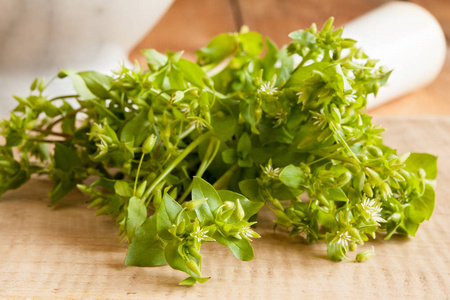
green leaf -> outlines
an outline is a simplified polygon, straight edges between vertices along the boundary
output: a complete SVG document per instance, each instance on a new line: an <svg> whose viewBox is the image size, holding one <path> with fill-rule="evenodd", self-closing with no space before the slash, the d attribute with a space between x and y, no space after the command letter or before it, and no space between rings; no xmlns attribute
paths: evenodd
<svg viewBox="0 0 450 300"><path fill-rule="evenodd" d="M159 241L157 235L156 215L151 215L136 232L126 254L125 265L139 266L142 267L163 265L167 263L164 256L164 250Z"/></svg>
<svg viewBox="0 0 450 300"><path fill-rule="evenodd" d="M192 62L188 60L182 58L177 62L177 66L183 75L186 80L197 86L201 88L203 88L205 85L202 78L206 77L206 73L203 71L199 65Z"/></svg>
<svg viewBox="0 0 450 300"><path fill-rule="evenodd" d="M406 165L405 170L417 174L418 170L421 168L425 170L427 179L435 179L437 175L437 157L433 155L426 153L411 153L405 163Z"/></svg>
<svg viewBox="0 0 450 300"><path fill-rule="evenodd" d="M257 202L264 202L264 199L261 197L260 192L260 187L258 181L255 179L248 179L239 182L239 187L241 192L252 201Z"/></svg>
<svg viewBox="0 0 450 300"><path fill-rule="evenodd" d="M222 201L219 195L212 185L207 182L199 177L194 177L192 185L192 200L202 199L206 199L208 200L195 209L197 217L202 224L208 223L206 224L214 223L215 215L215 211L222 205Z"/></svg>
<svg viewBox="0 0 450 300"><path fill-rule="evenodd" d="M175 237L168 231L174 226L172 225L177 225L177 219L181 212L180 222L184 217L183 209L169 194L165 194L162 200L161 204L158 208L156 212L157 220L157 225L158 235L162 238L166 240L170 240Z"/></svg>
<svg viewBox="0 0 450 300"><path fill-rule="evenodd" d="M317 219L320 224L328 228L332 231L336 230L337 224L335 217L332 213L327 213L325 212L321 209L319 209L317 215Z"/></svg>
<svg viewBox="0 0 450 300"><path fill-rule="evenodd" d="M329 200L336 201L340 201L347 202L348 200L347 196L341 188L334 188L328 190L328 195L325 197Z"/></svg>
<svg viewBox="0 0 450 300"><path fill-rule="evenodd" d="M220 34L212 39L206 47L202 48L196 52L197 57L199 62L203 62L205 64L211 64L215 65L221 61L233 52L235 51L236 47L236 37L231 34Z"/></svg>
<svg viewBox="0 0 450 300"><path fill-rule="evenodd" d="M139 228L145 221L147 217L147 209L145 203L146 202L141 199L134 196L130 198L128 204L127 215L127 219L126 223L127 227L127 232L129 240L132 241L135 233Z"/></svg>
<svg viewBox="0 0 450 300"><path fill-rule="evenodd" d="M157 50L153 49L145 49L140 51L146 56L148 66L150 70L155 71L159 69L163 66L166 65L168 59L167 58L164 54L159 53Z"/></svg>
<svg viewBox="0 0 450 300"><path fill-rule="evenodd" d="M222 152L222 157L223 161L227 164L234 164L236 163L238 159L238 155L236 150L234 149L227 149Z"/></svg>
<svg viewBox="0 0 450 300"><path fill-rule="evenodd" d="M332 241L335 237L335 235L328 233L326 235L327 249L327 253L329 258L333 261L338 262L343 260L344 258L343 254L345 254L345 249L341 249L341 246L337 243L333 243Z"/></svg>
<svg viewBox="0 0 450 300"><path fill-rule="evenodd" d="M299 44L307 47L313 50L317 49L316 39L317 39L315 35L307 31L303 30L297 30L299 31L292 32L288 35L289 37Z"/></svg>
<svg viewBox="0 0 450 300"><path fill-rule="evenodd" d="M84 99L93 99L97 97L88 89L88 88L84 80L83 79L75 70L71 69L62 69L58 75L59 78L64 78L68 76L69 76L73 83L74 88L80 97Z"/></svg>
<svg viewBox="0 0 450 300"><path fill-rule="evenodd" d="M320 70L320 71L330 66L331 65L327 62L318 62L314 63L310 64L312 65L304 66L298 69L293 73L292 74L287 82L286 81L285 87L292 87L299 86L307 79L313 76L314 72Z"/></svg>
<svg viewBox="0 0 450 300"><path fill-rule="evenodd" d="M307 173L306 175L300 168L293 165L289 165L282 170L279 177L281 182L287 186L290 187L297 189L302 185L307 177Z"/></svg>
<svg viewBox="0 0 450 300"><path fill-rule="evenodd" d="M243 51L247 53L247 54L251 56L255 56L259 55L262 51L264 46L261 34L256 32L245 32L247 33L243 33L239 34L239 38Z"/></svg>
<svg viewBox="0 0 450 300"><path fill-rule="evenodd" d="M178 284L188 286L193 286L197 281L194 277L189 277L183 280Z"/></svg>
<svg viewBox="0 0 450 300"><path fill-rule="evenodd" d="M125 197L129 197L133 196L133 192L129 185L127 181L121 180L117 180L114 185L115 193L120 196Z"/></svg>
<svg viewBox="0 0 450 300"><path fill-rule="evenodd" d="M59 172L57 172L57 173L59 177L55 176L56 172L54 172L52 178L55 182L50 192L51 204L52 206L64 197L72 190L76 187L77 183L77 181L73 178L72 178L70 173L61 171Z"/></svg>
<svg viewBox="0 0 450 300"><path fill-rule="evenodd" d="M111 97L109 91L111 88L111 84L112 78L106 75L93 71L86 71L84 72L79 72L78 75L82 78L90 92L96 96L100 98L107 99Z"/></svg>
<svg viewBox="0 0 450 300"><path fill-rule="evenodd" d="M187 265L187 260L183 258L183 256L179 253L183 253L183 242L179 240L171 240L166 246L164 250L165 259L170 266L174 269L182 271L186 273L195 278L200 277L192 271ZM189 257L189 259L194 260L197 264L201 261L193 257Z"/></svg>
<svg viewBox="0 0 450 300"><path fill-rule="evenodd" d="M415 223L421 223L425 220L429 220L433 212L435 203L435 193L432 187L429 184L425 185L425 190L422 196L417 196L412 199L408 204L405 209L405 214L409 220Z"/></svg>
<svg viewBox="0 0 450 300"><path fill-rule="evenodd" d="M83 166L75 150L72 149L66 146L61 143L55 143L54 164L55 167L64 171L69 171L74 168Z"/></svg>
<svg viewBox="0 0 450 300"><path fill-rule="evenodd" d="M219 243L227 247L228 247L235 256L237 258L243 261L248 261L252 260L254 256L254 252L252 247L249 241L245 239L238 239L230 236L230 237L225 236L217 230L212 237Z"/></svg>
<svg viewBox="0 0 450 300"><path fill-rule="evenodd" d="M211 124L213 128L214 133L221 142L225 142L229 140L234 136L236 123L234 116L228 115L223 114L222 116L214 116L211 120Z"/></svg>
<svg viewBox="0 0 450 300"><path fill-rule="evenodd" d="M123 142L129 142L134 141L134 146L137 147L141 145L147 137L153 133L152 125L148 118L148 109L141 109L137 115L136 115L127 122L122 129L120 135L120 140Z"/></svg>
<svg viewBox="0 0 450 300"><path fill-rule="evenodd" d="M252 150L252 148L251 141L249 135L245 132L246 133L242 134L239 140L237 147L238 152L246 154L250 154Z"/></svg>

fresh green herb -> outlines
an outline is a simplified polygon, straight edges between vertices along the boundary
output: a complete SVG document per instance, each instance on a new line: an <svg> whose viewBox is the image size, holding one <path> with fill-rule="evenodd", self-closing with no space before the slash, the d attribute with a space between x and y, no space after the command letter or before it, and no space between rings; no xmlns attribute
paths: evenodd
<svg viewBox="0 0 450 300"><path fill-rule="evenodd" d="M197 51L198 63L184 59L181 52L164 55L154 50L144 50L149 70L120 68L113 77L89 71L62 70L57 77L72 79L77 94L48 99L44 94L46 86L43 80L36 79L31 86L31 95L25 98L15 97L19 104L1 124L1 132L6 142L0 149L0 194L19 187L29 179L31 174L47 174L55 183L49 195L54 205L76 186L90 197L90 207L97 207L97 214L108 214L116 219L120 235L130 243L125 263L129 265L148 266L167 264L190 275L180 284L189 285L208 280L202 274L201 243L215 241L229 248L236 257L245 261L254 258L249 239L260 237L252 228L258 212L264 205L272 210L277 219L274 225L288 227L293 235L300 235L309 243L320 240L327 241L329 257L335 261L349 258L347 254L381 231L387 240L395 233L415 236L420 223L430 218L434 207L434 180L436 176L436 156L416 153L397 155L396 151L383 144L380 126L372 125L370 117L364 114L367 96L375 93L387 81L390 71L355 47L355 40L341 38L342 28L334 31L331 18L319 32L316 27L291 33L292 43L280 49L272 42L253 31L218 35L205 47ZM355 261L364 261L375 254L372 249L357 255ZM82 181L91 176L98 178L92 185L83 185ZM302 60L296 67L293 61L294 54Z"/></svg>

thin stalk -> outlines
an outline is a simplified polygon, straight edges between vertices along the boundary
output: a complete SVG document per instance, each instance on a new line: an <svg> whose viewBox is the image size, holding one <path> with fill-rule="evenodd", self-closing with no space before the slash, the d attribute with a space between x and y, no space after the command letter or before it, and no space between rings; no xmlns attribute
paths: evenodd
<svg viewBox="0 0 450 300"><path fill-rule="evenodd" d="M141 166L142 165L145 154L146 153L143 153L140 160L138 168L136 175L135 181L134 184L134 190L133 194L136 195L137 183L140 172Z"/></svg>
<svg viewBox="0 0 450 300"><path fill-rule="evenodd" d="M43 139L33 138L29 138L28 140L36 142L49 143L65 142L63 141L65 140L53 140Z"/></svg>
<svg viewBox="0 0 450 300"><path fill-rule="evenodd" d="M59 118L55 120L51 123L48 126L47 124L46 130L50 130L58 123L64 120L64 118L66 118L76 114L84 109L84 107L81 107L75 110L71 111L65 115L64 115Z"/></svg>
<svg viewBox="0 0 450 300"><path fill-rule="evenodd" d="M185 148L182 153L171 162L169 166L167 166L157 178L153 181L152 185L148 188L143 197L143 199L144 199L148 198L154 189L172 170L189 154L201 143L212 135L212 132L207 132L200 136Z"/></svg>
<svg viewBox="0 0 450 300"><path fill-rule="evenodd" d="M197 171L195 176L200 177L202 176L209 166L214 159L217 153L220 146L220 142L219 140L215 138L211 138L210 142L207 149L204 157ZM191 182L187 189L184 192L177 202L182 203L189 194L191 191L193 186Z"/></svg>
<svg viewBox="0 0 450 300"><path fill-rule="evenodd" d="M80 96L78 95L66 95L64 96L58 96L48 100L48 101L52 102L52 101L64 99L71 98L77 98Z"/></svg>
<svg viewBox="0 0 450 300"><path fill-rule="evenodd" d="M228 183L228 182L232 177L240 168L238 164L235 164L214 183L213 186L215 189L219 189L223 187L224 185Z"/></svg>
<svg viewBox="0 0 450 300"><path fill-rule="evenodd" d="M343 144L355 159L359 164L360 162L359 160L350 148L348 144L346 142L344 138L339 132L334 123L330 122L330 126L331 124L333 128L333 132L334 132L338 135L341 140Z"/></svg>
<svg viewBox="0 0 450 300"><path fill-rule="evenodd" d="M295 72L302 67L303 67L303 66L306 62L307 61L309 60L312 55L313 51L309 50L307 54L303 57L301 62L299 64L292 72L293 73Z"/></svg>
<svg viewBox="0 0 450 300"><path fill-rule="evenodd" d="M72 137L71 135L57 132L54 132L49 130L37 128L32 128L31 131L43 133L49 135L59 136L67 138L71 138Z"/></svg>

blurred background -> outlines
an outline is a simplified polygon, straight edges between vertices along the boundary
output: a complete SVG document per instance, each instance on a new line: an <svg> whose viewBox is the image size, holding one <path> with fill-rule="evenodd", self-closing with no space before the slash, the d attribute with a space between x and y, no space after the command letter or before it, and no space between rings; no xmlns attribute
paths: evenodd
<svg viewBox="0 0 450 300"><path fill-rule="evenodd" d="M247 25L252 30L258 31L269 37L280 46L289 42L288 33L299 29L308 27L314 22L320 27L330 16L334 16L336 26L342 26L346 23L390 1L386 0L248 0L175 0L171 7L158 23L131 52L130 59L144 61L138 50L146 48L154 48L161 51L168 49L174 51L184 50L190 58L195 59L195 50L204 45L215 35L223 32L238 31L242 25ZM447 54L443 68L437 78L429 85L381 106L370 109L369 113L376 115L405 115L450 114L450 64L448 43L450 38L450 0L411 0L410 2L418 4L430 12L437 19L443 30L447 41ZM430 54L424 53L424 59Z"/></svg>
<svg viewBox="0 0 450 300"><path fill-rule="evenodd" d="M61 68L90 69L104 72L123 62L127 64L127 58L132 62L137 60L145 65L145 60L139 51L146 48L154 48L162 52L184 50L186 58L195 60L195 50L207 44L210 39L219 33L238 31L244 25L269 37L279 46L289 42L288 33L305 28L315 22L319 27L331 16L335 16L335 26L341 26L391 1L385 0L195 0L135 0L131 1L115 0L61 0L57 1L41 0L0 0L0 116L6 116L13 105L11 94L26 96L31 82L35 76L50 78ZM410 2L418 4L430 12L437 20L443 30L447 44L444 49L448 57L442 56L443 68L435 80L425 87L417 89L395 100L369 110L373 115L399 115L450 114L450 103L447 96L450 92L450 66L448 42L450 35L450 0L411 0L402 2ZM422 45L424 50L417 59L408 64L426 65L436 54L436 45L427 43L428 32L419 32L420 25L418 20L408 25L418 32L410 34L412 38L417 37L416 45ZM414 73L420 73L422 69L418 68Z"/></svg>

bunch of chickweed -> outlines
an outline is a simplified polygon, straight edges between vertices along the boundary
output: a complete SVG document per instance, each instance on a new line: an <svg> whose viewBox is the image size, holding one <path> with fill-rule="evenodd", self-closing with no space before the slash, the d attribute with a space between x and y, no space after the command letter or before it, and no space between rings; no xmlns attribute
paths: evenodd
<svg viewBox="0 0 450 300"><path fill-rule="evenodd" d="M266 205L276 216L275 226L288 227L292 236L302 236L308 244L322 239L328 244L328 255L333 261L350 260L349 253L380 232L387 240L395 233L414 236L421 222L430 219L434 206L434 180L436 176L436 156L420 153L400 154L382 143L382 127L372 124L370 117L364 113L368 95L376 93L386 82L391 72L355 46L356 40L341 37L343 29L334 30L331 18L319 32L315 26L289 34L293 42L281 48L256 32L225 33L217 36L205 47L197 50L197 63L182 58L182 52L162 54L152 49L142 51L147 59L148 69L123 67L111 76L91 71L79 72L69 69L62 70L57 77L72 79L76 93L50 98L45 95L48 84L38 78L32 85L30 97L15 97L18 102L9 119L1 121L1 132L7 142L0 148L0 193L17 188L27 181L32 174L46 175L55 183L50 192L51 204L55 204L76 187L90 196L89 206L116 219L120 235L129 242L125 265L150 266L167 264L190 275L180 284L189 285L208 280L202 274L201 244L214 241L229 248L236 257L244 261L251 260L254 255L250 240L260 237L254 230L259 210ZM374 254L372 249L357 254L355 261L364 261ZM84 185L85 179L95 176L93 184ZM298 57L300 62L295 66L293 57Z"/></svg>

